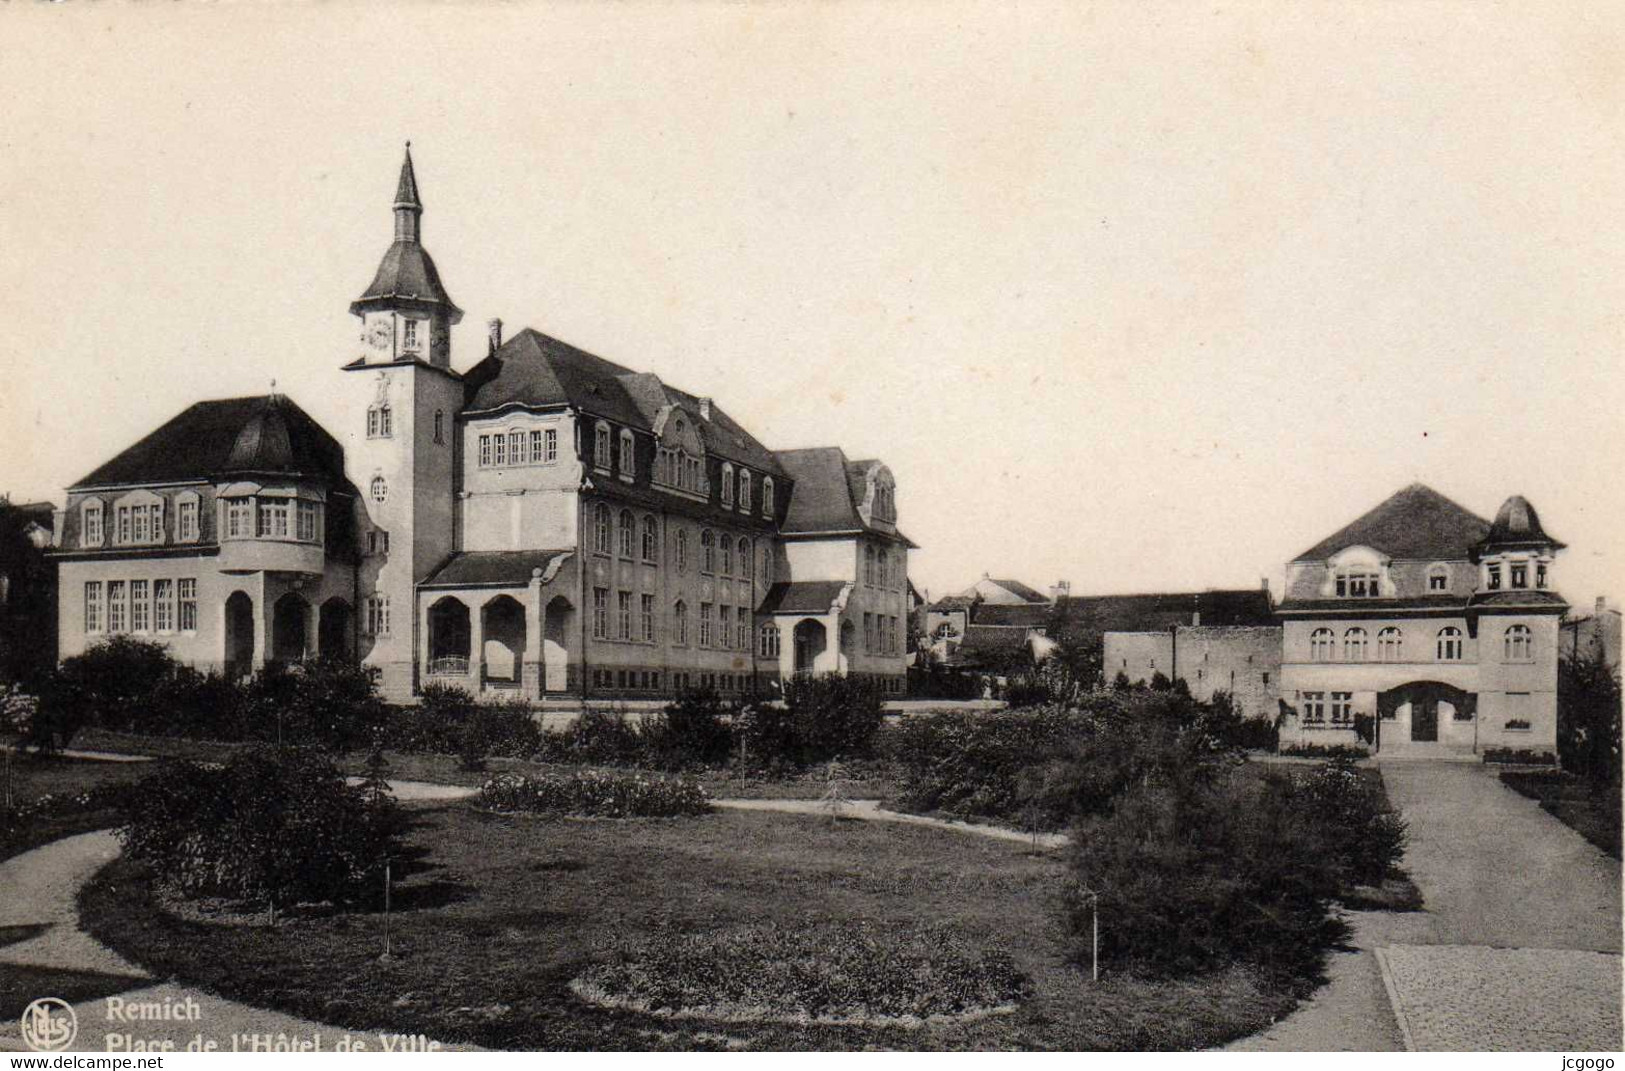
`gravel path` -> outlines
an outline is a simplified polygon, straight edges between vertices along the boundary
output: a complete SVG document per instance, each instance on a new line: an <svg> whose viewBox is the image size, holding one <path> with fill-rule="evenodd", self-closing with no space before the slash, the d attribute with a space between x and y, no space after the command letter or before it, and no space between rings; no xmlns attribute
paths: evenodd
<svg viewBox="0 0 1625 1071"><path fill-rule="evenodd" d="M882 809L877 800L849 800L842 805L841 818L917 825L1017 843L1034 844L1035 838L1032 834L1006 828L930 817ZM829 804L818 800L760 799L713 799L715 806L727 809L786 813L826 817L830 815ZM1036 846L1047 848L1059 848L1070 842L1064 834L1041 833L1036 836Z"/></svg>

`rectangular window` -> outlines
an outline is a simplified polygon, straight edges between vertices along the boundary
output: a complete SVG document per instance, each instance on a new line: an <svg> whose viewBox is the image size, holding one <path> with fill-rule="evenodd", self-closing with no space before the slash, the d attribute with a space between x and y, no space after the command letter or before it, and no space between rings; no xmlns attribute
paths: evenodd
<svg viewBox="0 0 1625 1071"><path fill-rule="evenodd" d="M544 459L543 434L542 430L530 430L529 435L529 459L531 463L542 463Z"/></svg>
<svg viewBox="0 0 1625 1071"><path fill-rule="evenodd" d="M124 632L126 625L126 615L127 607L125 581L108 581L108 622L107 631L112 632Z"/></svg>
<svg viewBox="0 0 1625 1071"><path fill-rule="evenodd" d="M498 467L504 467L507 463L507 438L505 434L498 433L492 436L494 452L494 464Z"/></svg>
<svg viewBox="0 0 1625 1071"><path fill-rule="evenodd" d="M251 524L253 513L252 500L245 498L227 499L227 536L233 538L246 538L252 535Z"/></svg>
<svg viewBox="0 0 1625 1071"><path fill-rule="evenodd" d="M1344 726L1352 724L1352 693L1346 692L1333 692L1329 694L1331 699L1330 714L1330 720L1333 725Z"/></svg>
<svg viewBox="0 0 1625 1071"><path fill-rule="evenodd" d="M87 581L84 588L84 626L87 633L101 632L102 627L102 605L103 589L101 581Z"/></svg>
<svg viewBox="0 0 1625 1071"><path fill-rule="evenodd" d="M632 593L624 591L617 592L618 632L618 638L627 642L633 638L632 625Z"/></svg>
<svg viewBox="0 0 1625 1071"><path fill-rule="evenodd" d="M147 632L149 627L149 605L148 598L149 586L147 580L132 580L130 584L130 612L131 630L135 632Z"/></svg>
<svg viewBox="0 0 1625 1071"><path fill-rule="evenodd" d="M403 350L415 350L418 345L418 321L409 318L403 320Z"/></svg>
<svg viewBox="0 0 1625 1071"><path fill-rule="evenodd" d="M646 642L655 642L655 632L654 595L644 593L641 597L641 638Z"/></svg>
<svg viewBox="0 0 1625 1071"><path fill-rule="evenodd" d="M121 513L127 513L132 518L132 524L126 540L136 544L143 544L149 542L149 513L145 506L138 507L121 507Z"/></svg>
<svg viewBox="0 0 1625 1071"><path fill-rule="evenodd" d="M749 635L749 610L745 607L739 607L736 612L735 647L739 650L748 652L750 648Z"/></svg>
<svg viewBox="0 0 1625 1071"><path fill-rule="evenodd" d="M289 518L290 506L288 500L272 499L264 499L259 502L258 515L258 537L263 538L287 538L289 534Z"/></svg>
<svg viewBox="0 0 1625 1071"><path fill-rule="evenodd" d="M514 465L523 464L525 460L524 433L519 431L513 431L508 434L508 442L510 463Z"/></svg>
<svg viewBox="0 0 1625 1071"><path fill-rule="evenodd" d="M387 636L390 632L390 601L388 596L376 594L368 598L367 609L367 630L370 635L379 636Z"/></svg>
<svg viewBox="0 0 1625 1071"><path fill-rule="evenodd" d="M593 635L595 639L608 639L608 603L609 592L607 588L595 587L593 591Z"/></svg>
<svg viewBox="0 0 1625 1071"><path fill-rule="evenodd" d="M544 433L544 462L551 463L557 461L557 444L558 438L556 429L547 429Z"/></svg>
<svg viewBox="0 0 1625 1071"><path fill-rule="evenodd" d="M875 648L874 623L872 614L867 612L863 616L864 648L865 653L871 653Z"/></svg>
<svg viewBox="0 0 1625 1071"><path fill-rule="evenodd" d="M298 529L297 538L302 541L315 542L318 538L317 529L318 503L301 500L297 503L298 515Z"/></svg>
<svg viewBox="0 0 1625 1071"><path fill-rule="evenodd" d="M177 539L183 541L190 541L198 539L198 502L190 500L184 500L179 503L177 516L178 532Z"/></svg>
<svg viewBox="0 0 1625 1071"><path fill-rule="evenodd" d="M1378 574L1366 572L1338 573L1335 580L1337 597L1364 598L1380 596L1380 580Z"/></svg>
<svg viewBox="0 0 1625 1071"><path fill-rule="evenodd" d="M1489 590L1497 590L1501 588L1501 584L1502 578L1500 565L1497 563L1488 565L1488 581L1487 586Z"/></svg>
<svg viewBox="0 0 1625 1071"><path fill-rule="evenodd" d="M183 631L195 631L197 627L197 603L196 580L192 578L184 578L177 581L178 609L178 626Z"/></svg>
<svg viewBox="0 0 1625 1071"><path fill-rule="evenodd" d="M700 603L700 609L699 646L708 647L712 645L713 616L713 603Z"/></svg>
<svg viewBox="0 0 1625 1071"><path fill-rule="evenodd" d="M1545 562L1536 562L1536 587L1544 590L1547 586L1547 566Z"/></svg>
<svg viewBox="0 0 1625 1071"><path fill-rule="evenodd" d="M488 468L492 463L492 444L490 435L480 435L478 438L479 466Z"/></svg>
<svg viewBox="0 0 1625 1071"><path fill-rule="evenodd" d="M174 627L173 580L159 579L153 582L153 604L154 630L160 632L172 632Z"/></svg>
<svg viewBox="0 0 1625 1071"><path fill-rule="evenodd" d="M1305 691L1303 695L1303 703L1302 720L1304 724L1323 724L1325 720L1325 693L1320 691Z"/></svg>
<svg viewBox="0 0 1625 1071"><path fill-rule="evenodd" d="M88 507L84 512L84 528L82 543L88 546L100 545L103 540L103 519L101 506Z"/></svg>
<svg viewBox="0 0 1625 1071"><path fill-rule="evenodd" d="M1511 587L1517 589L1523 589L1528 587L1528 567L1526 562L1515 562L1510 565L1509 570Z"/></svg>
<svg viewBox="0 0 1625 1071"><path fill-rule="evenodd" d="M677 645L686 646L688 642L686 608L684 603L680 602L675 606L674 618L676 633L675 641Z"/></svg>

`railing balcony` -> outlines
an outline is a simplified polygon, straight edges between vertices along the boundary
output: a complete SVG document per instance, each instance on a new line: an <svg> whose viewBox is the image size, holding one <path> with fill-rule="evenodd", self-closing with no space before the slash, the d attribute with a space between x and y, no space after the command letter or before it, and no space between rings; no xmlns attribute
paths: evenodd
<svg viewBox="0 0 1625 1071"><path fill-rule="evenodd" d="M431 659L428 665L428 672L429 676L465 677L469 676L469 659L465 657L449 656Z"/></svg>

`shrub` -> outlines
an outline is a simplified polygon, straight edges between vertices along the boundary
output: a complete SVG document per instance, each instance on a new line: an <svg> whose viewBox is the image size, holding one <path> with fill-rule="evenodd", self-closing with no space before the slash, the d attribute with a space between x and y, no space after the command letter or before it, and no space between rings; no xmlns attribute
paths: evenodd
<svg viewBox="0 0 1625 1071"><path fill-rule="evenodd" d="M1559 663L1557 694L1557 747L1565 770L1585 777L1619 783L1622 769L1621 684L1616 670L1599 651L1566 658Z"/></svg>
<svg viewBox="0 0 1625 1071"><path fill-rule="evenodd" d="M684 690L660 715L644 720L639 733L646 763L657 768L674 770L697 765L721 765L729 760L734 745L734 734L730 723L738 709L725 702L712 689Z"/></svg>
<svg viewBox="0 0 1625 1071"><path fill-rule="evenodd" d="M1334 760L1298 777L1300 794L1350 882L1378 886L1400 863L1408 837L1405 821L1389 806L1377 772L1364 775L1347 760Z"/></svg>
<svg viewBox="0 0 1625 1071"><path fill-rule="evenodd" d="M569 729L541 733L537 745L538 761L605 765L636 765L641 752L639 733L622 711L583 710Z"/></svg>
<svg viewBox="0 0 1625 1071"><path fill-rule="evenodd" d="M889 756L900 767L902 806L920 812L940 811L964 817L1017 817L1054 774L1054 768L1045 766L1073 753L1077 742L1089 729L1086 717L1054 706L1033 710L978 713L957 711L905 719L884 737ZM1047 802L1040 805L1047 815L1046 825L1056 825L1055 808ZM1024 772L1037 766L1045 769L1022 781Z"/></svg>
<svg viewBox="0 0 1625 1071"><path fill-rule="evenodd" d="M818 676L796 676L785 681L783 705L760 705L744 713L739 725L750 759L761 763L802 765L866 752L883 720L882 701L878 689L865 679L831 673Z"/></svg>
<svg viewBox="0 0 1625 1071"><path fill-rule="evenodd" d="M983 681L979 675L945 667L935 657L927 659L925 664L910 666L908 670L908 696L912 698L955 700L981 699L983 695Z"/></svg>
<svg viewBox="0 0 1625 1071"><path fill-rule="evenodd" d="M47 707L75 704L81 708L81 718L105 728L117 730L126 729L152 715L150 701L158 686L179 668L179 663L172 658L166 645L125 635L115 635L92 646L82 653L64 660L47 686L45 700Z"/></svg>
<svg viewBox="0 0 1625 1071"><path fill-rule="evenodd" d="M1281 756L1335 760L1340 759L1354 760L1369 757L1370 751L1363 746L1346 744L1320 744L1314 743L1285 745L1278 750Z"/></svg>
<svg viewBox="0 0 1625 1071"><path fill-rule="evenodd" d="M707 813L712 809L702 786L690 781L633 775L615 775L590 771L565 775L526 776L502 774L485 782L477 798L479 805L492 810L608 818L688 816Z"/></svg>
<svg viewBox="0 0 1625 1071"><path fill-rule="evenodd" d="M267 727L253 724L250 714L247 690L237 682L215 673L204 674L183 665L155 686L141 718L131 727L150 734L230 741L249 739Z"/></svg>
<svg viewBox="0 0 1625 1071"><path fill-rule="evenodd" d="M1502 747L1492 747L1484 749L1483 758L1484 763L1523 765L1556 765L1559 757L1548 751L1536 751L1528 749L1517 749Z"/></svg>
<svg viewBox="0 0 1625 1071"><path fill-rule="evenodd" d="M233 754L221 768L186 762L173 763L138 783L125 797L125 824L119 831L128 855L152 866L161 879L187 897L214 896L279 905L307 902L354 900L369 890L390 848L395 818L390 802L369 802L363 789L350 786L332 762L310 749L247 748Z"/></svg>
<svg viewBox="0 0 1625 1071"><path fill-rule="evenodd" d="M1314 816L1300 804L1293 780L1278 773L1185 783L1155 775L1124 790L1106 815L1085 822L1076 839L1072 864L1077 883L1066 908L1073 958L1089 963L1091 927L1098 902L1101 961L1153 974L1183 976L1243 963L1253 965L1273 983L1303 991L1318 974L1325 951L1348 934L1347 926L1328 912L1343 880L1342 869L1327 853Z"/></svg>
<svg viewBox="0 0 1625 1071"><path fill-rule="evenodd" d="M457 754L466 769L479 769L488 754L510 757L530 757L541 745L541 733L527 699L520 697L501 702L480 702L463 688L434 681L423 688L419 704L391 709L384 722L383 744L401 751Z"/></svg>
<svg viewBox="0 0 1625 1071"><path fill-rule="evenodd" d="M1060 658L1051 658L1041 664L1024 670L1011 676L1002 693L1011 709L1056 705L1077 707L1092 690L1088 683Z"/></svg>
<svg viewBox="0 0 1625 1071"><path fill-rule="evenodd" d="M288 744L330 747L342 753L367 745L387 720L387 709L376 691L380 669L337 658L288 665L271 664L247 683L244 700L249 719L260 738Z"/></svg>

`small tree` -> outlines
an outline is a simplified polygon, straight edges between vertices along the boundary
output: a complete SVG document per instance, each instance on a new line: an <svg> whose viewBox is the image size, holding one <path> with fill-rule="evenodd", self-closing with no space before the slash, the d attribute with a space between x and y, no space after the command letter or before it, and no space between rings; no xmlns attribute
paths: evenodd
<svg viewBox="0 0 1625 1071"><path fill-rule="evenodd" d="M1592 653L1565 658L1559 663L1557 724L1559 753L1564 769L1595 780L1618 783L1621 776L1621 686L1619 677L1600 654Z"/></svg>

